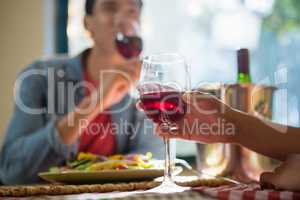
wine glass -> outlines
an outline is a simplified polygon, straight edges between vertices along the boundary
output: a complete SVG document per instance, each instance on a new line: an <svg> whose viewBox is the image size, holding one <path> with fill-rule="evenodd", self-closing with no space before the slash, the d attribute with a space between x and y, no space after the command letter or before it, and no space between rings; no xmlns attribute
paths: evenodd
<svg viewBox="0 0 300 200"><path fill-rule="evenodd" d="M177 129L176 122L182 119L187 111L187 106L182 98L182 94L190 89L190 79L189 68L183 57L178 54L157 54L155 55L147 56L143 61L140 81L138 84L138 90L140 97L138 104L139 109L143 110L148 118L166 130L171 132ZM150 192L164 193L185 191L189 188L176 185L172 178L172 167L170 157L170 140L165 138L164 140L165 146L165 163L164 180L160 186L149 191Z"/></svg>
<svg viewBox="0 0 300 200"><path fill-rule="evenodd" d="M141 38L140 27L139 23L137 21L131 20L122 20L121 22L117 24L117 30L116 34L115 39L116 48L121 55L125 58L128 59L136 57L139 57L143 49L143 42Z"/></svg>

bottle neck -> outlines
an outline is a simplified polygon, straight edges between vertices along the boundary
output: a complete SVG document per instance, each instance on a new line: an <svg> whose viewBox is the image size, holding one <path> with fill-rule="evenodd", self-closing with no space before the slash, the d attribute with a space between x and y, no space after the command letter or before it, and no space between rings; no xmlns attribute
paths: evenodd
<svg viewBox="0 0 300 200"><path fill-rule="evenodd" d="M238 76L238 83L251 83L251 76L249 74L243 73L239 73Z"/></svg>
<svg viewBox="0 0 300 200"><path fill-rule="evenodd" d="M238 73L238 83L251 83L250 70L249 49L241 49L237 51L237 55Z"/></svg>

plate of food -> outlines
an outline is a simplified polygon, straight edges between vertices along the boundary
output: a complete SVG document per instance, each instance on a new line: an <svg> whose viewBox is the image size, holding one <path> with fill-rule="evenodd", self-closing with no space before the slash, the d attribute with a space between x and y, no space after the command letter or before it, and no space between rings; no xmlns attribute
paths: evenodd
<svg viewBox="0 0 300 200"><path fill-rule="evenodd" d="M81 153L77 156L76 160L68 161L65 166L57 167L51 167L48 172L39 173L39 176L43 179L47 181L64 183L71 184L88 184L110 182L121 182L143 180L150 180L159 177L163 176L164 172L164 166L162 161L153 159L151 153L147 153L146 155L141 154L119 155L115 155L107 157L101 156L96 155L88 153ZM176 173L179 173L180 169L175 169Z"/></svg>

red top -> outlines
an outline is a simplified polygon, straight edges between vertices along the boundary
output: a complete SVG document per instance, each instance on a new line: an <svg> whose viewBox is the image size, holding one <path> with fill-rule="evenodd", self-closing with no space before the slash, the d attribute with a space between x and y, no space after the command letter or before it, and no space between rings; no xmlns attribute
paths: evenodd
<svg viewBox="0 0 300 200"><path fill-rule="evenodd" d="M115 150L116 144L114 133L112 127L112 122L111 115L107 113L100 113L98 116L93 119L87 127L82 133L81 138L80 136L79 152L83 152L96 154L99 155L106 156L114 154ZM97 88L99 87L99 83L92 80L90 78L87 71L87 68L85 67L83 72L84 80L85 81L92 84ZM90 95L90 91L86 88L86 95Z"/></svg>

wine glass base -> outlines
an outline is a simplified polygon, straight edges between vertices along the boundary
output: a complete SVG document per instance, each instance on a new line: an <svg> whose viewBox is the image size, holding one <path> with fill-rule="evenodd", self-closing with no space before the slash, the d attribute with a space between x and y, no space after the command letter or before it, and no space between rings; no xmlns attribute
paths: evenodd
<svg viewBox="0 0 300 200"><path fill-rule="evenodd" d="M169 180L164 180L160 186L159 184L159 186L146 191L144 192L149 193L159 193L164 194L173 193L182 192L192 189L189 187L183 187L176 184L173 181Z"/></svg>

